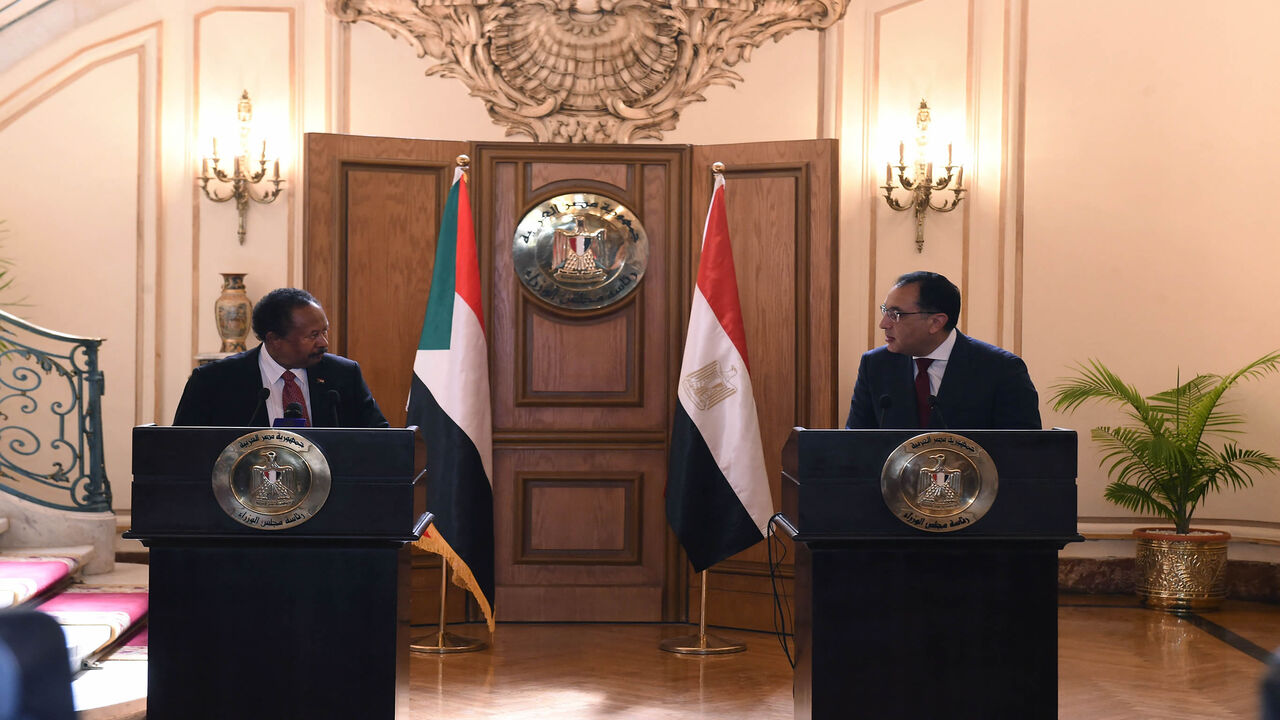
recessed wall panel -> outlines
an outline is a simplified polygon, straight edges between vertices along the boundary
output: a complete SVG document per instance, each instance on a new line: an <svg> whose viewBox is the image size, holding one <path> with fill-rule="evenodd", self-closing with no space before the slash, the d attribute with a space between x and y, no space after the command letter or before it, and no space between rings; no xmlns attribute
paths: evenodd
<svg viewBox="0 0 1280 720"><path fill-rule="evenodd" d="M523 389L517 403L521 405L562 404L590 405L597 404L638 404L640 397L640 378L637 372L642 346L637 330L638 305L633 302L614 314L569 322L563 317L545 310L526 300L519 305L524 313L521 367Z"/></svg>
<svg viewBox="0 0 1280 720"><path fill-rule="evenodd" d="M520 563L636 563L639 558L639 505L642 476L634 473L614 474L583 473L579 474L520 474L516 476L520 504L517 520L522 528L515 562Z"/></svg>

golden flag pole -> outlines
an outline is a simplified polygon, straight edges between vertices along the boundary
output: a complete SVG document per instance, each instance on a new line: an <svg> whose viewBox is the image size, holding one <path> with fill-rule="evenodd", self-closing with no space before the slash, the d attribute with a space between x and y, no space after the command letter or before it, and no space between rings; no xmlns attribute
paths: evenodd
<svg viewBox="0 0 1280 720"><path fill-rule="evenodd" d="M729 654L746 651L745 643L731 641L715 635L708 634L706 630L707 624L706 600L707 596L707 570L700 572L701 585L700 617L698 634L669 638L660 642L659 648L664 651L680 654L697 655L714 655Z"/></svg>
<svg viewBox="0 0 1280 720"><path fill-rule="evenodd" d="M486 649L489 645L484 641L459 635L446 631L446 596L448 569L448 562L441 556L440 610L437 632L410 640L410 648L411 652L426 654L446 654L470 652Z"/></svg>
<svg viewBox="0 0 1280 720"><path fill-rule="evenodd" d="M447 558L441 553L440 607L437 633L410 639L410 648L412 652L424 654L446 654L470 652L487 649L488 642L459 635L446 631L446 601L447 581L449 566ZM469 156L462 154L456 157L456 165L462 169L465 178L470 162Z"/></svg>
<svg viewBox="0 0 1280 720"><path fill-rule="evenodd" d="M699 621L699 631L697 635L681 636L666 639L660 642L659 648L664 651L680 654L695 655L714 655L729 654L746 651L746 644L732 641L706 633L707 621L706 603L707 595L707 569L700 572L701 590ZM711 167L712 177L718 180L725 170L725 165L721 162L714 162Z"/></svg>

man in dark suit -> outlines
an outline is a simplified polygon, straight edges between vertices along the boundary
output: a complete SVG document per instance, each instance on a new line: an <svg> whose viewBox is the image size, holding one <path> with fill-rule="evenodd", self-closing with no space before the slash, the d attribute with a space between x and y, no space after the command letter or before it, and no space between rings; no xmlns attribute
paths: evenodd
<svg viewBox="0 0 1280 720"><path fill-rule="evenodd" d="M252 329L261 342L260 346L195 369L190 376L174 418L174 425L201 426L267 426L282 417L294 402L311 427L386 427L390 426L372 396L355 361L327 353L329 324L322 308L308 292L290 287L272 290L257 303L252 314Z"/></svg>
<svg viewBox="0 0 1280 720"><path fill-rule="evenodd" d="M938 273L919 271L900 276L886 297L880 311L887 344L862 354L846 428L999 429L1041 429L1037 394L1024 361L1008 351L968 337L956 330L962 300L957 286Z"/></svg>

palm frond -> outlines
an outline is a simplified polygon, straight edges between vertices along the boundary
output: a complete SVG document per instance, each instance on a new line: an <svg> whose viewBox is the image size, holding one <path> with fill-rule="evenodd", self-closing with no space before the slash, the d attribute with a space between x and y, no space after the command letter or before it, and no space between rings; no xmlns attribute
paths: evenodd
<svg viewBox="0 0 1280 720"><path fill-rule="evenodd" d="M1152 514L1169 519L1174 520L1175 514L1170 506L1162 502L1149 492L1135 486L1116 481L1108 485L1104 492L1104 499L1123 508L1142 514Z"/></svg>
<svg viewBox="0 0 1280 720"><path fill-rule="evenodd" d="M1097 360L1076 366L1077 374L1054 385L1052 399L1054 409L1070 412L1090 401L1119 405L1136 424L1095 427L1090 435L1100 448L1100 463L1112 481L1103 493L1106 500L1136 512L1155 514L1173 521L1179 532L1187 532L1194 512L1208 493L1251 487L1255 475L1280 471L1280 459L1263 451L1243 449L1230 441L1218 451L1204 437L1239 434L1245 421L1244 415L1226 410L1222 397L1236 382L1280 372L1280 351L1269 353L1228 375L1200 374L1167 390L1145 397Z"/></svg>
<svg viewBox="0 0 1280 720"><path fill-rule="evenodd" d="M1216 467L1213 479L1205 483L1214 484L1225 481L1235 490L1253 485L1253 472L1272 472L1280 470L1280 460L1271 454L1260 451L1240 448L1234 443L1228 443L1212 457L1221 464Z"/></svg>
<svg viewBox="0 0 1280 720"><path fill-rule="evenodd" d="M1185 407L1189 402L1194 402L1205 394L1220 380L1219 376L1208 374L1200 374L1177 387L1151 395L1148 399L1149 403L1155 408L1170 408Z"/></svg>
<svg viewBox="0 0 1280 720"><path fill-rule="evenodd" d="M1134 418L1147 425L1146 419L1152 416L1151 409L1147 401L1134 386L1127 384L1112 371L1096 359L1090 359L1087 364L1077 365L1078 376L1063 379L1059 384L1052 386L1054 393L1051 398L1055 410L1071 412L1084 403L1093 400L1126 406Z"/></svg>
<svg viewBox="0 0 1280 720"><path fill-rule="evenodd" d="M1139 483L1153 480L1160 472L1160 466L1153 461L1151 449L1152 437L1133 428L1104 426L1093 429L1091 436L1101 446L1102 454L1099 464L1105 467L1109 463L1108 474L1119 480Z"/></svg>
<svg viewBox="0 0 1280 720"><path fill-rule="evenodd" d="M16 279L10 274L13 264L12 258L0 257L0 292L9 291ZM0 307L23 307L28 306L25 297L16 299L7 299L0 302ZM0 244L1 246L9 233L4 220L0 220Z"/></svg>
<svg viewBox="0 0 1280 720"><path fill-rule="evenodd" d="M1194 403L1188 413L1187 437L1193 439L1198 444L1206 426L1214 415L1218 402L1224 393L1239 380L1259 378L1280 369L1280 351L1274 351L1263 356L1228 375L1222 377L1214 387L1210 389Z"/></svg>

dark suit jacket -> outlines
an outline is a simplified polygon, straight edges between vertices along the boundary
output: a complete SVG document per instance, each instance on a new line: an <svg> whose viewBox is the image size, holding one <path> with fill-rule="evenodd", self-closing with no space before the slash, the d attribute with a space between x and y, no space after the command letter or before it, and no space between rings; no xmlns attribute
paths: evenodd
<svg viewBox="0 0 1280 720"><path fill-rule="evenodd" d="M260 346L194 369L187 383L174 418L174 425L199 426L266 427L269 423L265 402L260 402L263 387L259 365ZM356 362L339 356L326 354L314 367L307 368L312 424L318 427L334 427L335 408L330 391L337 391L337 427L389 427L388 423L371 394Z"/></svg>
<svg viewBox="0 0 1280 720"><path fill-rule="evenodd" d="M1014 354L995 346L967 337L957 331L955 344L947 363L937 398L937 409L931 414L930 429L1041 429L1037 393L1024 362ZM846 424L847 428L865 429L884 428L918 428L911 356L890 353L884 345L863 354Z"/></svg>

